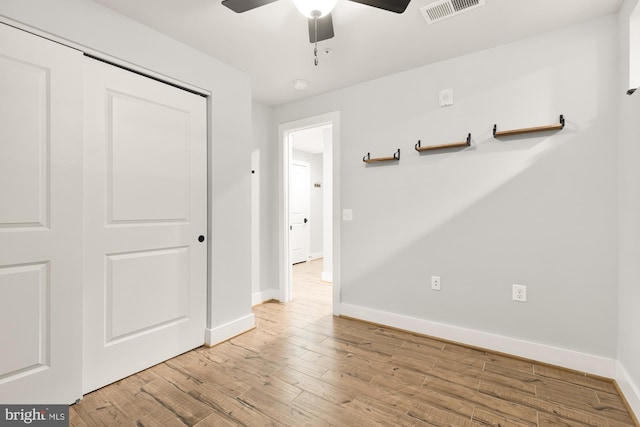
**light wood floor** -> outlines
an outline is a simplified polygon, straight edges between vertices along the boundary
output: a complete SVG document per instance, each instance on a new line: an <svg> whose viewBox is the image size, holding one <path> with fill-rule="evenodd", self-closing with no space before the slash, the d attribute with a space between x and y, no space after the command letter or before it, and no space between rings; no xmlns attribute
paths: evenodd
<svg viewBox="0 0 640 427"><path fill-rule="evenodd" d="M511 358L331 315L331 285L319 281L321 260L294 266L294 302L288 304L270 303L255 307L258 328L215 347L196 349L85 396L82 402L70 408L71 426L244 426L325 426L600 426L605 427L634 426L633 421L613 383L583 374Z"/></svg>

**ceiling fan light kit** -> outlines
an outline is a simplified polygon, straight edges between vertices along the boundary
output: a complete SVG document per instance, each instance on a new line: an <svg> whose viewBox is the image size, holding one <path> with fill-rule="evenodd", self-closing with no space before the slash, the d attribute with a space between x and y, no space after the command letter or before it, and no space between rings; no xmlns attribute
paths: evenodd
<svg viewBox="0 0 640 427"><path fill-rule="evenodd" d="M329 14L336 7L337 0L293 0L294 3L298 10L305 16L309 18L321 18Z"/></svg>

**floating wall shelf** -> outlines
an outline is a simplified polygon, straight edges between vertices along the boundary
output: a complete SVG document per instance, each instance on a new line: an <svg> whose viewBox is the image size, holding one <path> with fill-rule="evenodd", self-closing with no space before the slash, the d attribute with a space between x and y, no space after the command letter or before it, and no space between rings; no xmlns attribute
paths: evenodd
<svg viewBox="0 0 640 427"><path fill-rule="evenodd" d="M498 138L499 137L509 136L523 134L540 132L547 131L555 131L563 129L565 125L565 120L563 115L560 115L558 124L543 126L510 130L502 131L497 131L497 125L494 124L493 133L494 137Z"/></svg>
<svg viewBox="0 0 640 427"><path fill-rule="evenodd" d="M400 149L396 149L398 150L393 154L393 156L388 157L372 158L370 157L370 153L363 157L363 161L366 163L373 163L391 161L396 161L400 160Z"/></svg>
<svg viewBox="0 0 640 427"><path fill-rule="evenodd" d="M420 139L415 146L415 150L419 152L431 151L436 150L452 148L466 147L471 145L471 133L469 133L467 137L466 141L461 142L457 142L445 144L426 146L422 147Z"/></svg>

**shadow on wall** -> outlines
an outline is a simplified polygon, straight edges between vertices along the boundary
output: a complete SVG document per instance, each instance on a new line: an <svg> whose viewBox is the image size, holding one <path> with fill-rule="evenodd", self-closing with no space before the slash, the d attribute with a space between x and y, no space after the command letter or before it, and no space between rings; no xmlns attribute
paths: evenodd
<svg viewBox="0 0 640 427"><path fill-rule="evenodd" d="M568 118L566 128L557 134L496 140L487 137L469 149L454 153L431 154L405 172L400 183L394 166L365 171L369 176L360 174L357 182L368 207L357 212L359 220L342 225L343 262L342 285L342 302L404 315L605 356L612 356L615 349L616 196L615 151L604 150L598 143L606 139L606 129L594 127L577 131ZM514 282L529 286L529 302L524 305L511 301L511 286ZM431 275L442 276L442 292L430 290ZM383 182L394 191L378 191ZM360 224L376 224L374 230Z"/></svg>

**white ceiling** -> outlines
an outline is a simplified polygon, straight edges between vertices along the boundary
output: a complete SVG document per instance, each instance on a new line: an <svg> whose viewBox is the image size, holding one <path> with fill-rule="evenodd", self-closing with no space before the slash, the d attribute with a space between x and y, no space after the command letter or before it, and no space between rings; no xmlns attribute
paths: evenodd
<svg viewBox="0 0 640 427"><path fill-rule="evenodd" d="M313 45L309 43L307 21L297 10L291 0L281 0L241 14L236 13L221 5L221 0L93 0L249 74L252 82L254 99L266 105L274 106L480 50L503 44L557 28L616 12L623 0L486 0L486 5L431 25L426 23L418 9L435 0L412 0L404 14L396 14L346 0L339 0L332 14L336 37L319 43L320 51L330 47L334 52L327 57L321 53L319 67L313 65ZM294 90L293 82L297 79L308 80L308 88L303 91Z"/></svg>

